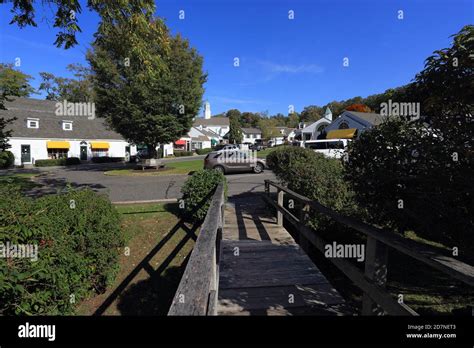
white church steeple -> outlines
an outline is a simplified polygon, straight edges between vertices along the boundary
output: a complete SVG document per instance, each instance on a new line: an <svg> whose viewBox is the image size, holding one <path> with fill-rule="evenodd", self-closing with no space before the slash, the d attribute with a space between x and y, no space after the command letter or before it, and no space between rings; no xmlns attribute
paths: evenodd
<svg viewBox="0 0 474 348"><path fill-rule="evenodd" d="M205 103L204 110L204 118L206 119L210 119L211 117L211 111L210 104L207 100Z"/></svg>
<svg viewBox="0 0 474 348"><path fill-rule="evenodd" d="M324 118L329 119L327 120L332 121L332 113L329 107L327 107L324 114Z"/></svg>

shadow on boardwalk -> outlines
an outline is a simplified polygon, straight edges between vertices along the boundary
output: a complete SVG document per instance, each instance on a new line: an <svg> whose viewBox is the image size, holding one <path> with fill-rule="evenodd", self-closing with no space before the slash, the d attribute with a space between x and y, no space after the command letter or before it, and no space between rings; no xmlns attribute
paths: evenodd
<svg viewBox="0 0 474 348"><path fill-rule="evenodd" d="M221 246L222 254L220 266L219 297L218 315L343 315L349 312L343 299L283 226L278 225L274 209L270 208L263 199L261 193L248 193L230 197L225 210L225 222Z"/></svg>

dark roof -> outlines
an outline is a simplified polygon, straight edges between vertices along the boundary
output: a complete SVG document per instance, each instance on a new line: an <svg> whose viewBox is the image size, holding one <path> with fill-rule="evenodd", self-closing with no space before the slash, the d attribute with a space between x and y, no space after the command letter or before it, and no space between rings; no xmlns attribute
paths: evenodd
<svg viewBox="0 0 474 348"><path fill-rule="evenodd" d="M218 117L212 117L209 119L207 119L199 117L195 119L193 125L196 126L202 125L203 126L229 126L229 118L220 116L216 116Z"/></svg>
<svg viewBox="0 0 474 348"><path fill-rule="evenodd" d="M375 126L380 124L385 120L384 116L381 115L376 113L369 113L350 111L344 111L346 112L354 115L366 121Z"/></svg>
<svg viewBox="0 0 474 348"><path fill-rule="evenodd" d="M241 128L242 132L246 134L260 134L262 133L260 129L256 128Z"/></svg>
<svg viewBox="0 0 474 348"><path fill-rule="evenodd" d="M32 99L28 98L16 98L11 102L6 102L5 106L8 110L0 110L0 117L10 118L15 117L18 119L8 126L12 131L12 137L43 138L85 139L110 139L123 140L122 136L106 126L105 120L100 118L90 119L86 116L57 116L55 113L57 101ZM35 118L39 119L39 129L27 128L27 118ZM66 131L62 129L62 120L73 122L73 126L71 131Z"/></svg>

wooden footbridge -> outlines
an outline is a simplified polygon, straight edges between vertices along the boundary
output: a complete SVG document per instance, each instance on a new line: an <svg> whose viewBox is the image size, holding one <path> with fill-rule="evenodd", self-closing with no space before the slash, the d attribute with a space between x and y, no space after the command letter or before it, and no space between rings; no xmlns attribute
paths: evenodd
<svg viewBox="0 0 474 348"><path fill-rule="evenodd" d="M404 239L389 231L382 230L337 213L268 179L265 183L265 194L231 198L225 203L223 184L217 187L193 250L169 311L170 315L353 315L343 299L305 252L311 246L317 250L324 251L325 242L307 224L308 214L312 211L325 214L338 222L346 225L367 236L364 273L348 260L337 258L329 259L356 285L364 291L362 315L390 314L395 315L418 315L415 311L393 297L384 289L387 275L387 252L389 247L393 248L474 287L474 268L455 259L441 255L423 245ZM284 207L284 194L298 202L299 207L297 216ZM295 240L282 225L284 220L295 227L299 233ZM271 192L273 187L277 193Z"/></svg>

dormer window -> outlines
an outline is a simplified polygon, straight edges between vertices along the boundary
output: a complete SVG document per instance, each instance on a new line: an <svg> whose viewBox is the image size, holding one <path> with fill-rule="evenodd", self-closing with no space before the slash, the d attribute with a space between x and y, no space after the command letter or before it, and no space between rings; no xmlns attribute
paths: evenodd
<svg viewBox="0 0 474 348"><path fill-rule="evenodd" d="M39 129L39 119L35 118L28 118L27 121L27 128Z"/></svg>
<svg viewBox="0 0 474 348"><path fill-rule="evenodd" d="M62 126L63 130L68 131L72 131L73 128L72 121L63 121Z"/></svg>

